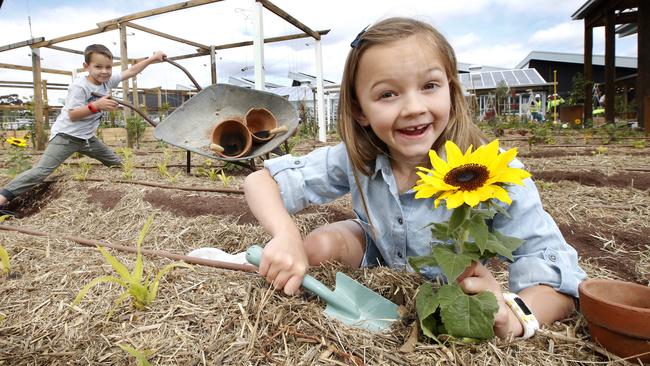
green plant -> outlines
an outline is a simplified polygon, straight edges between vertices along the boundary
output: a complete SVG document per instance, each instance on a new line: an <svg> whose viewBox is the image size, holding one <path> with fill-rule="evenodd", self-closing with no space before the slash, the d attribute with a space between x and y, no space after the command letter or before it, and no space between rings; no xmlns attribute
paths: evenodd
<svg viewBox="0 0 650 366"><path fill-rule="evenodd" d="M420 274L425 267L439 267L449 281L436 291L428 281L421 285L416 296L416 308L423 334L437 340L437 335L446 334L459 338L490 339L494 337L494 315L499 308L494 292L485 291L471 295L465 294L458 284L458 278L475 262L498 256L513 260L512 252L520 246L523 240L507 236L489 228L485 220L492 220L496 213L509 215L495 200L508 204L512 202L504 186L511 184L523 184L522 180L531 176L525 170L507 167L516 155L516 148L499 154L498 140L482 146L472 153L471 146L464 154L451 140L445 143L447 161L441 160L433 149L430 156L433 169L418 167L417 175L421 178L414 189L416 193L415 198L433 198L436 209L444 199L447 209L454 210L446 223L430 223L432 237L445 244L432 244L431 254L426 256L409 257L409 263Z"/></svg>
<svg viewBox="0 0 650 366"><path fill-rule="evenodd" d="M30 156L26 154L25 149L27 145L26 140L17 138L10 137L4 140L10 145L8 153L8 158L6 163L8 167L7 171L7 175L11 178L15 177L19 174L31 168L31 160Z"/></svg>
<svg viewBox="0 0 650 366"><path fill-rule="evenodd" d="M634 148L639 149L643 149L646 147L646 143L645 140L634 140L632 144Z"/></svg>
<svg viewBox="0 0 650 366"><path fill-rule="evenodd" d="M153 221L153 216L149 216L143 228L140 232L138 240L136 244L136 261L133 271L129 272L126 266L108 252L104 247L96 246L105 259L120 277L110 276L103 276L95 278L81 289L72 304L72 306L78 305L88 292L95 286L102 283L109 282L115 283L125 289L112 306L114 310L121 302L129 296L131 296L133 306L137 309L145 309L156 297L160 280L168 272L177 267L193 268L189 265L182 262L177 262L169 264L159 271L151 281L150 274L143 280L144 268L141 251L141 247L145 237ZM108 316L110 318L112 311L111 309Z"/></svg>
<svg viewBox="0 0 650 366"><path fill-rule="evenodd" d="M10 270L10 266L9 255L5 248L4 247L0 245L0 273L7 274Z"/></svg>
<svg viewBox="0 0 650 366"><path fill-rule="evenodd" d="M593 154L598 155L603 155L607 153L608 149L607 147L603 146L598 146L593 152Z"/></svg>
<svg viewBox="0 0 650 366"><path fill-rule="evenodd" d="M151 350L145 350L141 351L130 346L126 345L118 344L119 347L124 351L128 353L132 356L135 357L137 366L151 366L147 358L155 352Z"/></svg>
<svg viewBox="0 0 650 366"><path fill-rule="evenodd" d="M587 85L591 85L593 83L585 81L583 74L578 72L573 77L571 83L571 87L568 98L567 103L569 106L573 106L584 103L585 89Z"/></svg>
<svg viewBox="0 0 650 366"><path fill-rule="evenodd" d="M129 180L133 178L134 163L133 158L133 153L131 149L127 147L119 148L115 150L121 156L122 160L122 171L123 169L122 175L124 179Z"/></svg>
<svg viewBox="0 0 650 366"><path fill-rule="evenodd" d="M224 187L228 187L233 179L233 176L227 176L222 168L219 172L219 178L221 182Z"/></svg>
<svg viewBox="0 0 650 366"><path fill-rule="evenodd" d="M147 126L146 122L142 118L138 116L133 116L128 118L126 122L127 136L127 140L129 144L128 147L132 148L134 142L138 149L140 146L140 140Z"/></svg>
<svg viewBox="0 0 650 366"><path fill-rule="evenodd" d="M78 181L85 181L92 167L90 163L82 161L83 162L79 162L79 171L73 175L73 178Z"/></svg>

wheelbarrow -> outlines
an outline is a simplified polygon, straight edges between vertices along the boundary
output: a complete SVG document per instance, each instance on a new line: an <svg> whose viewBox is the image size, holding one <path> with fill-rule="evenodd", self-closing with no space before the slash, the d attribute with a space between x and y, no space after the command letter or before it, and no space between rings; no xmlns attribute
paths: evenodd
<svg viewBox="0 0 650 366"><path fill-rule="evenodd" d="M213 84L203 90L186 69L169 59L164 60L179 68L190 78L197 88L198 93L180 106L159 123L152 120L137 108L130 104L113 97L118 103L134 110L154 127L154 137L169 144L187 150L187 170L190 170L190 152L214 159L221 160L255 170L255 158L269 158L271 153L278 155L288 152L286 140L293 135L298 126L299 117L296 110L287 99L273 93L245 88L228 84ZM277 128L280 132L268 137L265 141L254 143L249 152L239 157L229 157L221 155L211 147L214 130L220 123L237 118L242 119L250 109L265 109L272 113L277 122ZM280 146L285 142L285 152L281 151Z"/></svg>

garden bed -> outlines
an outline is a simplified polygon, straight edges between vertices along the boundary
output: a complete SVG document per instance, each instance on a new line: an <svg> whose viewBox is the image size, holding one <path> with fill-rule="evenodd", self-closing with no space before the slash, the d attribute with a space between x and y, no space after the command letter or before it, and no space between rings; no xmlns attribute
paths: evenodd
<svg viewBox="0 0 650 366"><path fill-rule="evenodd" d="M115 284L95 286L78 306L69 306L80 289L95 277L115 274L97 250L61 238L65 235L133 245L148 216L154 214L152 227L144 242L144 248L183 254L200 247L217 247L231 253L241 252L253 244L265 243L269 238L250 213L240 190L246 171L228 171L228 186L206 172L223 167L221 162L193 156L193 176L184 174L185 152L147 142L133 158L136 167L130 179L124 179L123 171L92 165L84 180L73 179L90 159L71 159L47 182L12 204L19 217L2 224L35 229L51 234L45 237L0 230L0 242L10 253L12 269L10 275L0 277L0 313L7 316L0 325L0 365L32 365L36 364L133 365L135 360L117 345L128 345L141 350L151 350L150 361L156 365L223 365L274 364L299 365L326 364L351 365L523 364L540 365L590 364L619 359L591 342L583 317L577 313L565 321L554 323L529 341L494 341L477 344L447 343L442 346L416 333L414 296L421 279L415 274L380 268L354 270L332 263L309 272L332 287L335 271L341 271L403 306L404 319L384 334L372 334L329 321L323 315L324 304L311 295L288 297L270 290L263 278L253 273L194 266L193 270L176 269L162 280L158 297L145 312L131 307L128 300L116 308L112 319L105 318L119 292ZM532 156L523 145L521 159L533 173L546 209L555 219L566 238L578 250L581 264L591 277L622 279L647 285L650 280L650 207L649 184L650 150L610 145L606 152L578 154L579 150L596 151L598 145L588 148L542 148L535 145L531 151L564 151L564 155ZM348 196L328 204L308 209L294 216L303 234L323 224L353 217ZM171 262L166 258L146 257L146 270L156 271ZM490 265L505 288L507 284L507 268L495 261ZM111 252L131 269L135 256L129 253ZM319 144L303 140L294 150L303 154ZM167 155L169 176L155 168ZM200 191L215 188L230 188L232 193ZM136 182L164 183L168 188L143 185Z"/></svg>

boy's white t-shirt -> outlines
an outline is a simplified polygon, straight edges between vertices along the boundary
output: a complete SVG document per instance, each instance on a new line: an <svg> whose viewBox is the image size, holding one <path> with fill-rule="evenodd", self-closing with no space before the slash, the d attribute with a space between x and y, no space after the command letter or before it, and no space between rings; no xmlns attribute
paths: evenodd
<svg viewBox="0 0 650 366"><path fill-rule="evenodd" d="M68 89L68 93L65 104L51 129L50 140L55 137L58 133L64 133L82 139L89 139L94 136L99 124L102 113L97 113L93 114L74 122L70 120L68 112L72 109L85 105L99 98L90 95L93 91L101 95L108 95L112 88L116 87L121 81L121 73L112 75L108 81L99 85L95 85L88 80L86 75L75 79Z"/></svg>

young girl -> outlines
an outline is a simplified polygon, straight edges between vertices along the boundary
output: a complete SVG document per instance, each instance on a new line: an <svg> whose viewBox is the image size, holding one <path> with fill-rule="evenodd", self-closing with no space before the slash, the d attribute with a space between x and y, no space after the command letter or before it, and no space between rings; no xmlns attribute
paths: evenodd
<svg viewBox="0 0 650 366"><path fill-rule="evenodd" d="M244 185L248 205L261 224L273 236L264 249L259 271L276 288L290 294L297 292L307 268L332 259L354 267L382 264L397 268L408 268L407 257L430 254L431 243L438 243L426 226L432 222L445 222L452 213L444 206L432 211L433 199L415 199L416 166L430 167L428 153L431 148L440 153L446 140L453 140L463 151L470 145L479 146L488 142L471 121L457 74L455 53L443 36L428 24L406 18L390 18L375 24L357 36L348 55L341 83L338 126L342 144L321 148L301 157L285 156L265 161L265 168L248 176ZM540 323L549 323L567 316L573 311L578 284L586 276L577 263L577 253L564 240L555 223L543 209L534 183L526 178L525 185L508 187L512 203L508 208L511 218L498 214L493 221L493 228L504 234L526 240L514 254L515 261L510 266L510 290L519 294ZM499 337L520 336L531 333L505 302L500 287L490 272L482 264L475 264L462 275L460 285L467 294L488 290L494 293L500 305L493 327ZM351 192L353 208L358 219L333 223L317 229L303 238L289 214L299 211L311 204L322 204ZM441 273L434 268L429 275L435 276ZM523 166L517 160L512 165Z"/></svg>

